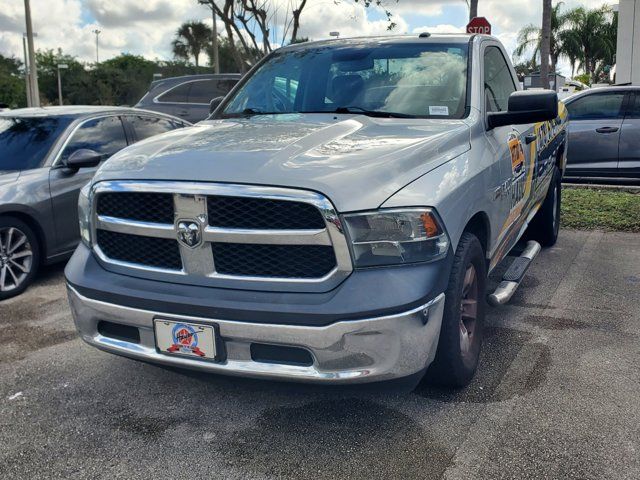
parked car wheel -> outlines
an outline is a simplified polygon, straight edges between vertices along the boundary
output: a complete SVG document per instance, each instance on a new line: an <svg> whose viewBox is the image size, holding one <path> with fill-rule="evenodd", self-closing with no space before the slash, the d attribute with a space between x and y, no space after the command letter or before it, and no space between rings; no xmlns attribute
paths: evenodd
<svg viewBox="0 0 640 480"><path fill-rule="evenodd" d="M468 385L477 369L482 342L485 311L486 269L485 256L480 242L475 235L465 231L462 236L456 251L445 299L445 308L436 356L428 372L427 379L439 384L452 387L462 387Z"/></svg>
<svg viewBox="0 0 640 480"><path fill-rule="evenodd" d="M556 243L559 232L561 209L561 177L560 172L557 167L554 170L550 186L545 199L540 209L532 221L529 227L528 237L538 242L544 247L551 247Z"/></svg>
<svg viewBox="0 0 640 480"><path fill-rule="evenodd" d="M33 280L39 264L39 246L33 230L25 223L17 218L9 217L0 217L0 300L14 296L23 292Z"/></svg>

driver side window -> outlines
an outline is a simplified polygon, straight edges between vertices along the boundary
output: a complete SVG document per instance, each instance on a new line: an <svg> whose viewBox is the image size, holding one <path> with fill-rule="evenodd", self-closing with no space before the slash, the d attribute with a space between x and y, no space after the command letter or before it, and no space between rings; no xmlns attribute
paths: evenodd
<svg viewBox="0 0 640 480"><path fill-rule="evenodd" d="M484 55L484 74L485 106L487 112L495 112L506 111L508 108L508 99L511 93L515 92L516 88L508 65L499 48L494 46L486 47Z"/></svg>
<svg viewBox="0 0 640 480"><path fill-rule="evenodd" d="M101 154L103 160L109 157L117 152L127 146L127 142L124 129L120 118L115 116L110 116L101 118L90 120L81 125L72 135L62 153L60 159L63 163L74 152L80 149L89 149Z"/></svg>

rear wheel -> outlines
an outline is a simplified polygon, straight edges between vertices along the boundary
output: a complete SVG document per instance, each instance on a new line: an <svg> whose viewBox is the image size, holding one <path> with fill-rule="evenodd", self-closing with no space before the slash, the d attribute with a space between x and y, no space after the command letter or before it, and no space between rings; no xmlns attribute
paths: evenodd
<svg viewBox="0 0 640 480"><path fill-rule="evenodd" d="M8 298L22 293L32 281L35 275L39 261L39 250L36 236L30 227L20 220L12 217L0 218L0 300Z"/></svg>
<svg viewBox="0 0 640 480"><path fill-rule="evenodd" d="M466 231L462 236L456 251L448 286L445 295L445 307L440 336L435 360L429 369L427 378L439 384L454 387L462 387L468 385L477 369L482 342L485 311L486 268L483 248L477 237Z"/></svg>
<svg viewBox="0 0 640 480"><path fill-rule="evenodd" d="M528 229L528 238L539 242L542 246L547 247L553 246L557 240L559 232L561 204L561 177L559 169L555 167L551 182L546 196L542 205L532 221Z"/></svg>

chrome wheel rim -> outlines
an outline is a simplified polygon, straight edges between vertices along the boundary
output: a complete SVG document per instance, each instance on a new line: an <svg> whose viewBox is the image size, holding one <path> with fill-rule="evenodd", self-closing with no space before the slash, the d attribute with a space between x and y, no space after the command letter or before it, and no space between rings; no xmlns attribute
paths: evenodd
<svg viewBox="0 0 640 480"><path fill-rule="evenodd" d="M26 234L17 228L13 227L0 228L0 292L7 292L19 288L25 281L32 269L33 257L33 253L32 248Z"/></svg>
<svg viewBox="0 0 640 480"><path fill-rule="evenodd" d="M460 334L460 348L463 358L470 360L475 356L476 323L478 312L478 279L476 270L473 264L469 264L464 277L460 307L460 318L459 322Z"/></svg>

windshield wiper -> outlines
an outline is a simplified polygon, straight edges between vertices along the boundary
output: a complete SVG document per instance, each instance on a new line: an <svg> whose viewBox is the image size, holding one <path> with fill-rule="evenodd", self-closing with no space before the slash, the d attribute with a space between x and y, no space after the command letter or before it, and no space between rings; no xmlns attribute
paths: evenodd
<svg viewBox="0 0 640 480"><path fill-rule="evenodd" d="M259 108L247 107L249 108L245 108L242 112L242 114L248 115L252 115L263 114L262 110L258 109Z"/></svg>
<svg viewBox="0 0 640 480"><path fill-rule="evenodd" d="M335 109L334 113L360 113L369 116L373 117L388 118L415 118L415 116L413 115L401 113L384 111L374 110L369 110L361 107L355 106L348 106L346 107L339 107Z"/></svg>
<svg viewBox="0 0 640 480"><path fill-rule="evenodd" d="M219 118L229 118L244 117L248 117L256 115L274 115L283 112L265 112L257 108L249 107L237 112L222 113Z"/></svg>

